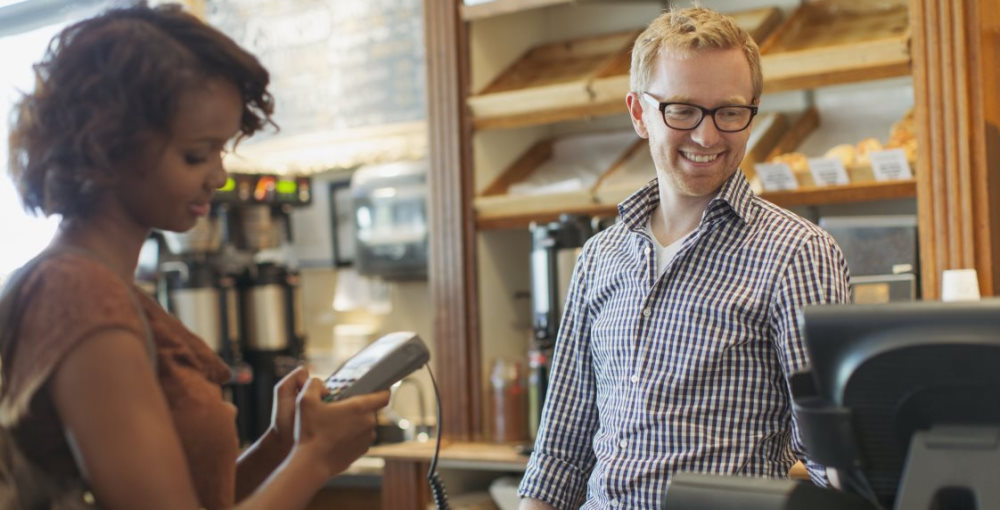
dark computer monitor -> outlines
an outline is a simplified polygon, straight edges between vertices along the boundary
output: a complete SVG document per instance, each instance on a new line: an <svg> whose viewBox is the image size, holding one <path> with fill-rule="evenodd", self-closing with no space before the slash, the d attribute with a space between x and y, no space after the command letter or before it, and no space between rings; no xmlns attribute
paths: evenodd
<svg viewBox="0 0 1000 510"><path fill-rule="evenodd" d="M884 508L893 508L901 490L924 491L936 498L950 498L953 507L964 507L962 501L981 502L967 508L985 508L975 483L976 470L998 473L996 450L1000 432L1000 299L957 303L923 302L880 305L836 305L807 307L800 318L812 371L792 378L792 392L803 438L811 457L821 464L837 469L846 488L877 500ZM932 454L950 456L954 461L930 460ZM951 469L971 469L965 474L944 472ZM973 450L978 456L960 458Z"/></svg>
<svg viewBox="0 0 1000 510"><path fill-rule="evenodd" d="M791 377L793 402L803 440L812 461L835 469L844 492L825 491L802 482L677 473L672 477L662 507L669 510L711 509L776 509L858 508L910 510L976 510L1000 508L1000 483L995 480L1000 470L1000 299L958 303L917 302L876 305L830 305L807 307L799 317L812 370Z"/></svg>

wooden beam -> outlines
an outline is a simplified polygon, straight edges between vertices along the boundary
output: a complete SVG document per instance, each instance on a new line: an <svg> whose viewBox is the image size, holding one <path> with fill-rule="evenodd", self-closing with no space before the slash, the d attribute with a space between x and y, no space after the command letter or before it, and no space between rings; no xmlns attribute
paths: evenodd
<svg viewBox="0 0 1000 510"><path fill-rule="evenodd" d="M383 471L383 479L381 493L381 509L386 510L426 510L431 499L427 475L428 465L422 462L407 460L396 460L386 459Z"/></svg>
<svg viewBox="0 0 1000 510"><path fill-rule="evenodd" d="M443 409L441 429L445 437L463 440L473 439L482 429L482 398L479 393L481 368L478 334L478 304L472 200L474 192L470 144L471 137L465 98L468 94L468 50L466 27L459 14L459 0L424 1L425 36L427 48L428 135L430 169L428 174L430 235L429 285L431 292L437 358L434 362Z"/></svg>
<svg viewBox="0 0 1000 510"><path fill-rule="evenodd" d="M999 105L994 93L1000 85L995 67L1000 53L1000 22L995 7L987 0L910 0L914 86L917 120L918 152L916 170L920 243L922 294L926 300L940 297L940 275L944 269L973 268L978 272L981 294L994 296L999 289L997 269L1000 257L1000 206L995 199L1000 183L995 171L1000 163Z"/></svg>

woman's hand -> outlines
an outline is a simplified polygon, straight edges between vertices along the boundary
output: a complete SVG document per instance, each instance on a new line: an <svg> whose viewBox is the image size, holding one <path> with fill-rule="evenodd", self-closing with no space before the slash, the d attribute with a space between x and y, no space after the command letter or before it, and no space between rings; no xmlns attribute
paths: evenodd
<svg viewBox="0 0 1000 510"><path fill-rule="evenodd" d="M288 453L294 443L295 431L296 401L299 393L309 379L308 371L300 366L295 369L280 380L274 387L273 392L271 422L267 434L271 435L280 450L282 459Z"/></svg>
<svg viewBox="0 0 1000 510"><path fill-rule="evenodd" d="M327 391L319 379L311 378L305 384L298 396L295 426L295 449L301 448L313 455L327 468L329 476L334 476L344 470L355 460L367 451L375 437L375 412L388 404L390 394L388 390L352 397L338 402L323 402L323 396Z"/></svg>

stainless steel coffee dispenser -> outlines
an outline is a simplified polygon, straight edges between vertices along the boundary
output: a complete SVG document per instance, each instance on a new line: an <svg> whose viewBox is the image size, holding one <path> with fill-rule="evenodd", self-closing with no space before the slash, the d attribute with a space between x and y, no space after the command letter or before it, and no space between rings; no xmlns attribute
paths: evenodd
<svg viewBox="0 0 1000 510"><path fill-rule="evenodd" d="M536 434L547 389L548 369L575 263L584 243L593 233L590 217L564 214L557 221L542 225L531 224L532 240L531 267L534 346L529 354L529 410L528 414L529 432L532 438Z"/></svg>
<svg viewBox="0 0 1000 510"><path fill-rule="evenodd" d="M536 344L541 348L550 348L554 344L561 316L575 263L584 243L593 233L589 218L585 216L563 214L558 221L542 225L532 225L531 279L532 285L533 324Z"/></svg>
<svg viewBox="0 0 1000 510"><path fill-rule="evenodd" d="M203 339L206 344L230 363L238 361L240 337L237 296L232 278L217 274L214 265L203 261L191 260L189 261L174 261L163 263L161 269L165 276L170 311L191 331Z"/></svg>
<svg viewBox="0 0 1000 510"><path fill-rule="evenodd" d="M274 385L297 366L304 357L305 335L303 330L299 297L299 274L283 265L269 262L255 264L239 281L242 314L245 330L244 356L253 369L252 395L249 412L253 426L251 437L263 433L270 424L271 400Z"/></svg>

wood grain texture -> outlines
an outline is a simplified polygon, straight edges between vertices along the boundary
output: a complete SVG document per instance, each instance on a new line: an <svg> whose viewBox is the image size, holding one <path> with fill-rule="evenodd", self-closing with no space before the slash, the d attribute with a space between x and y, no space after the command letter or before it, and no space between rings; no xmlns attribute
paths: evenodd
<svg viewBox="0 0 1000 510"><path fill-rule="evenodd" d="M427 479L428 464L423 462L404 460L393 460L387 459L384 466L381 498L383 510L426 510L428 504L431 500Z"/></svg>
<svg viewBox="0 0 1000 510"><path fill-rule="evenodd" d="M434 331L437 357L435 364L443 409L441 429L445 436L458 439L472 439L481 428L482 404L479 391L469 391L480 386L481 367L478 337L478 298L476 285L475 236L471 220L473 190L469 124L464 100L468 93L468 63L465 24L460 18L458 0L424 2L425 35L427 44L428 133L430 170L428 175L430 232L429 239L429 282L434 312Z"/></svg>
<svg viewBox="0 0 1000 510"><path fill-rule="evenodd" d="M996 6L984 0L911 0L912 46L918 139L917 183L922 289L925 300L940 297L940 276L943 269L976 268L982 295L993 296L998 287L1000 208L995 199L999 186L995 170L1000 162L997 136L998 105L994 97L1000 84L997 79L998 27Z"/></svg>

